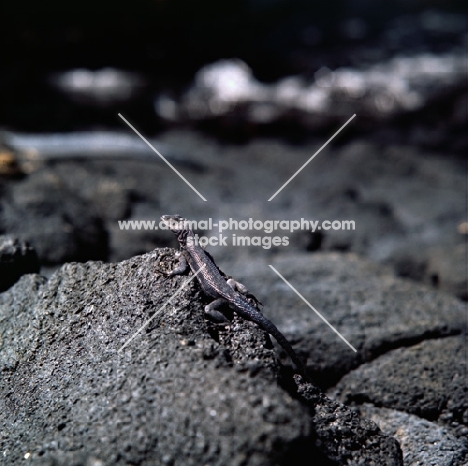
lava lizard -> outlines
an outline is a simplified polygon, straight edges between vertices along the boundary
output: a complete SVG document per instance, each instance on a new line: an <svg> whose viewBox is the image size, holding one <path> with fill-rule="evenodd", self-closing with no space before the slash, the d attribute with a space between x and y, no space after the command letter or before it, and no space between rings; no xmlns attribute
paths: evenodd
<svg viewBox="0 0 468 466"><path fill-rule="evenodd" d="M213 318L219 321L223 319L222 315L216 308L226 304L236 313L243 318L256 323L259 327L273 336L287 353L303 377L307 378L305 368L303 364L284 335L280 332L276 326L259 312L257 308L259 301L249 292L245 286L224 275L216 265L211 255L196 243L194 234L190 227L190 222L179 215L165 215L160 218L164 223L176 236L180 244L181 252L178 265L167 276L183 274L189 267L194 274L200 270L196 277L205 295L214 300L205 307L205 312Z"/></svg>

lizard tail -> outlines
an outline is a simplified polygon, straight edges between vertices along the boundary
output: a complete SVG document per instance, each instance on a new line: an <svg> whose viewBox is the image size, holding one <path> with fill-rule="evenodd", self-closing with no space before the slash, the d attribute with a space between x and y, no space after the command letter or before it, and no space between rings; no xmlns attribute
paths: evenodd
<svg viewBox="0 0 468 466"><path fill-rule="evenodd" d="M253 318L251 309L243 309L239 302L236 303L235 312L247 320L253 321L263 330L267 332L275 338L280 345L286 352L289 356L299 372L307 381L308 377L305 368L305 366L302 361L298 356L287 339L272 322L265 317L259 312L255 310L255 317Z"/></svg>
<svg viewBox="0 0 468 466"><path fill-rule="evenodd" d="M302 376L306 379L308 378L306 372L305 366L301 359L299 358L289 342L283 334L278 330L276 326L270 322L269 323L274 327L275 331L271 331L264 329L270 333L287 353L298 370Z"/></svg>

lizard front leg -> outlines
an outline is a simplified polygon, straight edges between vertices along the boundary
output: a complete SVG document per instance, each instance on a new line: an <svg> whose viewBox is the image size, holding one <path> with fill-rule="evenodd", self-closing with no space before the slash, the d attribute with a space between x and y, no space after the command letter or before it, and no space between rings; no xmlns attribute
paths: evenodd
<svg viewBox="0 0 468 466"><path fill-rule="evenodd" d="M171 277L175 275L181 275L185 273L188 270L189 266L187 260L185 256L182 252L179 252L178 262L175 268L170 272L168 276Z"/></svg>
<svg viewBox="0 0 468 466"><path fill-rule="evenodd" d="M176 275L181 275L185 273L188 269L189 268L187 260L185 256L182 252L177 252L178 262L175 268L170 272L165 272L158 268L156 270L161 274L166 276L166 279Z"/></svg>

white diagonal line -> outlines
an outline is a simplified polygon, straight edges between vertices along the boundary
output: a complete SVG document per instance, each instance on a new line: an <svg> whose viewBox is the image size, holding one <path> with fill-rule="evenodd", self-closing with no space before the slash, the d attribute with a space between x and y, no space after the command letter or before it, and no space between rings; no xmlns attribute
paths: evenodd
<svg viewBox="0 0 468 466"><path fill-rule="evenodd" d="M333 134L326 143L322 145L319 150L298 169L275 193L275 194L270 197L267 201L271 201L286 185L290 183L290 181L298 175L298 173L302 171L314 158L317 155L343 130L351 121L351 120L355 118L356 114L354 114L340 129Z"/></svg>
<svg viewBox="0 0 468 466"><path fill-rule="evenodd" d="M289 287L308 305L326 324L345 342L354 352L358 351L347 341L345 337L336 330L319 312L289 283L272 265L268 265Z"/></svg>
<svg viewBox="0 0 468 466"><path fill-rule="evenodd" d="M203 199L203 201L207 201L207 199L187 180L168 160L148 142L146 138L130 123L118 112L118 116L138 135L157 155L177 174L189 187L191 187L194 192L199 195L199 197Z"/></svg>
<svg viewBox="0 0 468 466"><path fill-rule="evenodd" d="M206 265L202 265L198 271L192 276L184 282L181 286L151 317L136 331L118 351L120 352L140 333L168 304L182 291L184 287L198 275L205 266Z"/></svg>

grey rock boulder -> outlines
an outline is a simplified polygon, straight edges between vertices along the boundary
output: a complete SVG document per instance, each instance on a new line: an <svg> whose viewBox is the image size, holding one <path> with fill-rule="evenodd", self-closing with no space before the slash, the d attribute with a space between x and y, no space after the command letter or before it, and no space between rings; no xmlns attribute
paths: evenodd
<svg viewBox="0 0 468 466"><path fill-rule="evenodd" d="M216 326L205 320L198 286L192 281L181 290L188 277L176 277L167 281L157 270L172 268L175 261L174 250L162 249L116 264L94 262L66 264L47 281L36 275L27 275L0 297L1 376L0 381L0 447L5 461L12 465L22 464L26 457L32 464L61 465L200 465L271 465L302 464L302 457L313 458L323 464L402 464L400 447L393 438L383 435L373 422L362 420L346 407L329 399L310 384L297 379L295 384L290 376L281 370L269 337L254 324L235 317L227 328ZM163 310L164 303L179 290Z"/></svg>
<svg viewBox="0 0 468 466"><path fill-rule="evenodd" d="M468 446L466 441L453 435L447 428L408 413L388 408L379 408L369 404L365 404L358 407L359 413L363 416L377 423L384 432L397 438L402 448L405 465L422 466L457 466L468 462Z"/></svg>
<svg viewBox="0 0 468 466"><path fill-rule="evenodd" d="M398 348L372 361L361 366L343 377L335 389L338 399L349 404L356 403L369 402L377 406L398 409L431 421L439 421L455 429L461 435L468 435L468 393L466 381L467 362L466 357L466 337L462 335L439 339L430 339L408 348Z"/></svg>
<svg viewBox="0 0 468 466"><path fill-rule="evenodd" d="M307 361L307 366L313 380L323 388L331 387L347 373L367 361L371 361L393 349L413 345L427 339L459 334L465 331L465 305L455 298L425 286L395 277L392 270L362 259L353 254L321 253L274 255L269 260L241 261L231 267L232 274L249 288L265 305L265 313L296 345L296 349ZM355 352L269 268L267 264L272 264L358 352Z"/></svg>

